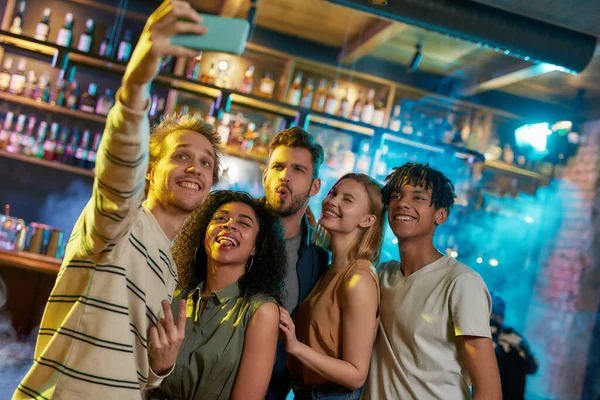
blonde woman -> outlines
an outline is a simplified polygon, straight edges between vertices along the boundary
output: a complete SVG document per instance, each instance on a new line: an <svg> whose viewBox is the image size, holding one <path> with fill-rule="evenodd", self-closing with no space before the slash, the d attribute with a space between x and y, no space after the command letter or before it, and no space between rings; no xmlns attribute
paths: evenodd
<svg viewBox="0 0 600 400"><path fill-rule="evenodd" d="M328 233L332 255L330 267L298 309L294 321L285 309L281 310L280 327L289 357L288 366L294 383L293 388L296 399L359 399L367 376L379 315L379 286L377 273L373 265L378 261L382 241L385 210L380 185L365 174L347 174L338 180L323 201L320 224Z"/></svg>

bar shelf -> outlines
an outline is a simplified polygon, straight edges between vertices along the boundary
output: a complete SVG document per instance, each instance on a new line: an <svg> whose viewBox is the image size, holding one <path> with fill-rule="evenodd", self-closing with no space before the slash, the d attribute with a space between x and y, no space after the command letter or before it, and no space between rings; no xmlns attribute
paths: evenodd
<svg viewBox="0 0 600 400"><path fill-rule="evenodd" d="M34 157L16 153L12 153L4 150L0 150L0 157L12 159L21 161L50 168L64 171L84 176L90 177L94 177L94 171L83 168L77 167L71 165L63 164L57 162L40 159Z"/></svg>
<svg viewBox="0 0 600 400"><path fill-rule="evenodd" d="M0 92L0 99L8 102L15 103L35 108L39 110L65 115L79 119L92 121L104 124L106 121L106 117L101 115L83 112L84 111L72 110L65 107L57 106L25 97L4 92Z"/></svg>

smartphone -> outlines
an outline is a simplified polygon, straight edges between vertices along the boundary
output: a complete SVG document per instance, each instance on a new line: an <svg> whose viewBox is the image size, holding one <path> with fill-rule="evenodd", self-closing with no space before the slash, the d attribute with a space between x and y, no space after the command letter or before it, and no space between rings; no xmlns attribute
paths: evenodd
<svg viewBox="0 0 600 400"><path fill-rule="evenodd" d="M199 50L220 52L236 54L240 54L244 51L250 28L248 20L233 18L227 18L209 14L201 14L202 20L201 24L207 28L207 32L203 35L189 34L185 34L175 35L171 40L171 44Z"/></svg>

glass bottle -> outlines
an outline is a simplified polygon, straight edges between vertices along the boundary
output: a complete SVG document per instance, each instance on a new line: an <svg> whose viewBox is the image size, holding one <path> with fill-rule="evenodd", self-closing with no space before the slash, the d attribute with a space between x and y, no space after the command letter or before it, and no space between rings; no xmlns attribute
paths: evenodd
<svg viewBox="0 0 600 400"><path fill-rule="evenodd" d="M112 93L111 89L107 88L102 96L98 100L95 110L96 114L106 116L115 103L115 99Z"/></svg>
<svg viewBox="0 0 600 400"><path fill-rule="evenodd" d="M85 167L87 160L89 148L89 142L91 134L89 130L85 130L82 135L81 140L77 149L75 153L75 166L82 168L86 168Z"/></svg>
<svg viewBox="0 0 600 400"><path fill-rule="evenodd" d="M66 47L70 47L72 39L73 34L72 30L73 20L73 14L68 12L65 16L65 21L63 27L59 29L58 36L57 34L56 44L62 46Z"/></svg>
<svg viewBox="0 0 600 400"><path fill-rule="evenodd" d="M11 67L12 69L13 59L10 57L6 57L4 61L2 70L0 72L0 91L8 91L10 86L10 83L12 75L10 71Z"/></svg>
<svg viewBox="0 0 600 400"><path fill-rule="evenodd" d="M50 133L44 142L43 151L43 159L50 161L54 161L56 154L56 143L59 130L59 126L57 122L52 122L50 129Z"/></svg>
<svg viewBox="0 0 600 400"><path fill-rule="evenodd" d="M369 124L372 122L373 116L375 109L374 101L375 91L374 89L369 89L367 96L367 100L362 108L362 112L360 114L360 121L364 123Z"/></svg>
<svg viewBox="0 0 600 400"><path fill-rule="evenodd" d="M309 108L311 106L314 94L314 80L313 78L309 78L303 90L302 95L300 102L300 107Z"/></svg>
<svg viewBox="0 0 600 400"><path fill-rule="evenodd" d="M337 100L336 95L338 91L338 84L337 82L333 83L333 84L326 97L324 109L324 112L331 115L334 115L337 105Z"/></svg>
<svg viewBox="0 0 600 400"><path fill-rule="evenodd" d="M104 57L112 57L113 49L112 44L113 28L112 26L108 28L107 29L103 39L100 44L99 49L98 55Z"/></svg>
<svg viewBox="0 0 600 400"><path fill-rule="evenodd" d="M70 131L69 127L63 126L61 130L57 140L56 149L55 154L56 152L55 161L61 163L65 163L65 155L66 147L68 142Z"/></svg>
<svg viewBox="0 0 600 400"><path fill-rule="evenodd" d="M50 29L50 25L51 9L49 8L45 8L43 13L43 17L41 21L37 24L34 36L35 39L42 41L47 41Z"/></svg>
<svg viewBox="0 0 600 400"><path fill-rule="evenodd" d="M35 127L38 120L34 117L30 117L27 126L26 132L21 135L20 152L25 155L29 156L32 155L32 150L35 139Z"/></svg>
<svg viewBox="0 0 600 400"><path fill-rule="evenodd" d="M90 83L88 87L88 91L81 96L79 100L79 110L90 113L94 113L96 109L97 104L96 91L98 86L94 83Z"/></svg>
<svg viewBox="0 0 600 400"><path fill-rule="evenodd" d="M87 159L85 164L85 168L90 170L94 168L96 163L96 157L99 145L101 140L102 135L103 134L99 132L94 135L94 140L93 138L92 144L88 153Z"/></svg>
<svg viewBox="0 0 600 400"><path fill-rule="evenodd" d="M51 105L59 106L63 106L65 103L65 79L64 81L65 69L60 70L58 78L56 83L54 87L50 91L50 95L48 101Z"/></svg>
<svg viewBox="0 0 600 400"><path fill-rule="evenodd" d="M297 72L293 82L288 92L287 101L290 104L294 106L298 106L300 102L302 95L302 85L301 87L303 73L301 71Z"/></svg>
<svg viewBox="0 0 600 400"><path fill-rule="evenodd" d="M131 55L132 50L132 46L131 42L132 34L131 30L126 30L124 35L124 39L120 43L118 49L117 56L117 60L123 62L128 62Z"/></svg>
<svg viewBox="0 0 600 400"><path fill-rule="evenodd" d="M242 82L240 86L240 92L249 94L252 93L253 89L254 81L254 72L255 68L254 65L250 65L246 71Z"/></svg>
<svg viewBox="0 0 600 400"><path fill-rule="evenodd" d="M15 130L11 132L8 144L6 148L7 151L13 153L19 153L20 151L21 137L25 128L26 118L25 114L20 114L18 118L16 123Z"/></svg>
<svg viewBox="0 0 600 400"><path fill-rule="evenodd" d="M347 88L346 87L344 96L340 102L340 106L338 114L341 117L346 119L350 117L350 111L351 113L349 98L348 100L349 89Z"/></svg>
<svg viewBox="0 0 600 400"><path fill-rule="evenodd" d="M44 153L44 143L46 138L48 125L46 121L41 121L38 129L36 137L34 141L31 153L32 156L38 158L42 158Z"/></svg>
<svg viewBox="0 0 600 400"><path fill-rule="evenodd" d="M318 88L315 93L311 106L312 109L322 112L324 110L327 93L326 92L327 79L321 79Z"/></svg>
<svg viewBox="0 0 600 400"><path fill-rule="evenodd" d="M268 72L266 72L264 77L261 79L259 89L259 94L264 97L269 98L271 98L273 95L275 87L275 81L271 78L271 74Z"/></svg>
<svg viewBox="0 0 600 400"><path fill-rule="evenodd" d="M75 110L78 108L78 104L80 93L79 85L77 80L73 80L70 84L69 89L65 97L65 106L71 110Z"/></svg>
<svg viewBox="0 0 600 400"><path fill-rule="evenodd" d="M19 6L16 13L13 18L12 23L8 31L14 34L19 35L22 35L23 19L26 4L26 0L22 0L21 2L20 0Z"/></svg>
<svg viewBox="0 0 600 400"><path fill-rule="evenodd" d="M25 58L21 58L19 62L18 67L16 72L12 74L9 87L9 93L17 95L21 95L24 89L25 84L26 80L25 71L27 63Z"/></svg>
<svg viewBox="0 0 600 400"><path fill-rule="evenodd" d="M33 70L29 70L27 75L27 79L23 90L22 96L29 98L33 98L35 90L36 90L37 78L35 73Z"/></svg>
<svg viewBox="0 0 600 400"><path fill-rule="evenodd" d="M12 126L14 118L13 112L7 111L5 119L2 128L0 131L0 149L4 149L7 147L12 130Z"/></svg>
<svg viewBox="0 0 600 400"><path fill-rule="evenodd" d="M86 30L80 35L79 40L77 47L78 50L87 53L91 50L94 28L94 19L86 19Z"/></svg>
<svg viewBox="0 0 600 400"><path fill-rule="evenodd" d="M352 108L351 114L350 116L352 120L356 121L360 121L361 116L364 103L363 102L363 89L359 90L357 98Z"/></svg>

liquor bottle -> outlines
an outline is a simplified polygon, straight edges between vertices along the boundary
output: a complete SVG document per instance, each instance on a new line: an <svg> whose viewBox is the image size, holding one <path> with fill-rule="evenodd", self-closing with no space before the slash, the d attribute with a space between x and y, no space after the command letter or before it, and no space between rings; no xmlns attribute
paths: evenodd
<svg viewBox="0 0 600 400"><path fill-rule="evenodd" d="M6 148L7 151L13 153L19 153L20 149L21 137L23 133L25 127L26 117L24 114L20 114L18 118L16 123L15 130L11 133L8 144Z"/></svg>
<svg viewBox="0 0 600 400"><path fill-rule="evenodd" d="M20 144L20 152L25 155L30 156L32 155L32 150L35 139L35 127L38 120L34 117L30 117L28 122L26 131L21 135Z"/></svg>
<svg viewBox="0 0 600 400"><path fill-rule="evenodd" d="M17 95L21 95L24 89L25 84L26 80L25 72L26 66L26 58L21 58L18 65L16 72L12 74L9 87L9 93Z"/></svg>
<svg viewBox="0 0 600 400"><path fill-rule="evenodd" d="M369 124L372 122L373 116L375 109L374 101L375 91L374 89L369 89L366 101L362 109L360 116L360 120L364 123Z"/></svg>
<svg viewBox="0 0 600 400"><path fill-rule="evenodd" d="M384 97L380 97L376 102L375 104L375 108L371 122L371 124L378 127L382 127L384 123L385 116L386 110L385 103L385 99Z"/></svg>
<svg viewBox="0 0 600 400"><path fill-rule="evenodd" d="M315 93L313 100L311 104L311 108L317 111L323 111L325 106L326 96L327 96L326 89L327 82L326 79L321 79L317 90Z"/></svg>
<svg viewBox="0 0 600 400"><path fill-rule="evenodd" d="M287 99L287 103L288 103L294 106L298 106L300 102L302 95L302 85L301 87L303 73L300 71L297 72L293 82L289 89Z"/></svg>
<svg viewBox="0 0 600 400"><path fill-rule="evenodd" d="M50 25L51 9L49 8L45 8L43 14L43 19L37 24L34 36L35 39L42 41L47 41L50 29Z"/></svg>
<svg viewBox="0 0 600 400"><path fill-rule="evenodd" d="M271 74L268 72L266 72L264 77L261 79L259 89L259 94L264 97L269 98L271 98L274 92L275 86L275 81L271 78Z"/></svg>
<svg viewBox="0 0 600 400"><path fill-rule="evenodd" d="M300 102L300 107L310 108L313 99L314 93L314 80L313 78L309 78L303 90L302 95Z"/></svg>
<svg viewBox="0 0 600 400"><path fill-rule="evenodd" d="M34 140L31 152L31 155L36 158L42 158L44 153L44 143L46 138L48 125L46 121L41 121L38 130L37 134Z"/></svg>
<svg viewBox="0 0 600 400"><path fill-rule="evenodd" d="M70 47L72 39L73 34L72 30L73 20L73 13L67 13L65 17L65 21L63 27L59 30L56 41L56 44L62 46L66 47Z"/></svg>
<svg viewBox="0 0 600 400"><path fill-rule="evenodd" d="M66 147L68 142L70 131L69 127L63 126L58 137L56 146L55 157L55 161L61 163L65 163L65 155Z"/></svg>
<svg viewBox="0 0 600 400"><path fill-rule="evenodd" d="M99 53L98 51L99 56L108 57L112 57L113 50L112 46L112 42L111 40L113 33L113 28L112 26L106 29L105 35L99 46Z"/></svg>
<svg viewBox="0 0 600 400"><path fill-rule="evenodd" d="M50 87L49 80L50 78L48 72L44 72L40 78L39 82L35 90L34 89L33 97L36 101L41 102L47 102L49 98L50 92Z"/></svg>
<svg viewBox="0 0 600 400"><path fill-rule="evenodd" d="M351 115L350 114L351 119L355 121L359 121L362 114L363 104L363 92L362 90L363 89L359 90L357 98L352 108Z"/></svg>
<svg viewBox="0 0 600 400"><path fill-rule="evenodd" d="M90 53L92 43L94 28L94 19L86 19L86 30L80 35L79 40L77 47L78 50L86 53Z"/></svg>
<svg viewBox="0 0 600 400"><path fill-rule="evenodd" d="M74 128L71 134L71 136L66 147L65 146L65 151L61 162L65 164L71 165L75 165L75 156L78 146L80 136L80 132L78 128Z"/></svg>
<svg viewBox="0 0 600 400"><path fill-rule="evenodd" d="M346 119L350 117L350 111L351 113L349 98L348 100L348 95L349 89L347 88L346 87L344 96L340 102L340 106L338 114L341 117Z"/></svg>
<svg viewBox="0 0 600 400"><path fill-rule="evenodd" d="M56 143L59 130L59 126L57 122L52 122L50 129L50 133L44 142L43 151L43 159L51 161L55 160L56 152Z"/></svg>
<svg viewBox="0 0 600 400"><path fill-rule="evenodd" d="M65 105L68 109L75 110L77 109L80 92L79 86L77 80L73 80L70 84L68 91L65 96Z"/></svg>
<svg viewBox="0 0 600 400"><path fill-rule="evenodd" d="M106 116L115 103L115 100L113 95L111 89L107 88L102 96L98 100L96 107L95 112L100 115Z"/></svg>
<svg viewBox="0 0 600 400"><path fill-rule="evenodd" d="M12 34L22 35L23 19L26 4L26 0L22 0L19 4L19 6L17 12L13 18L12 23L9 29L9 32L14 33Z"/></svg>
<svg viewBox="0 0 600 400"><path fill-rule="evenodd" d="M12 126L14 118L13 112L8 111L6 115L2 128L0 131L0 149L4 149L7 147L12 130Z"/></svg>
<svg viewBox="0 0 600 400"><path fill-rule="evenodd" d="M120 43L118 49L117 56L117 60L123 62L128 62L131 55L132 50L132 46L131 42L132 34L131 30L126 30L124 35L124 39Z"/></svg>
<svg viewBox="0 0 600 400"><path fill-rule="evenodd" d="M90 135L91 135L90 130L85 130L82 135L81 140L75 154L75 163L74 165L81 168L85 168L88 156Z"/></svg>
<svg viewBox="0 0 600 400"><path fill-rule="evenodd" d="M334 82L326 97L325 105L324 108L324 112L331 115L334 115L337 105L337 100L336 95L338 91L338 83Z"/></svg>
<svg viewBox="0 0 600 400"><path fill-rule="evenodd" d="M23 97L32 98L36 89L37 78L35 73L33 70L29 70L27 75L27 79L24 87L22 95Z"/></svg>
<svg viewBox="0 0 600 400"><path fill-rule="evenodd" d="M263 156L267 156L269 152L269 144L271 137L271 128L270 123L268 120L264 122L259 130L257 144L255 140L254 152L259 155Z"/></svg>
<svg viewBox="0 0 600 400"><path fill-rule="evenodd" d="M243 129L244 131L241 121L242 117L243 118L242 114L237 114L234 121L231 125L230 130L227 146L239 149L243 140Z"/></svg>
<svg viewBox="0 0 600 400"><path fill-rule="evenodd" d="M400 117L401 113L401 106L398 104L394 106L394 107L392 115L390 119L389 126L390 131L399 132L401 128L401 121Z"/></svg>
<svg viewBox="0 0 600 400"><path fill-rule="evenodd" d="M255 142L257 135L255 131L256 127L255 123L250 122L247 126L246 131L243 135L243 139L241 145L241 150L250 153L253 151Z"/></svg>
<svg viewBox="0 0 600 400"><path fill-rule="evenodd" d="M87 159L85 163L85 168L88 169L92 169L95 167L96 161L96 157L99 145L101 140L102 134L99 132L95 134L93 139L92 144L88 153Z"/></svg>
<svg viewBox="0 0 600 400"><path fill-rule="evenodd" d="M219 135L221 140L221 144L227 145L229 138L230 130L230 126L229 126L231 119L231 117L229 113L224 113L219 124L217 128L217 132Z"/></svg>
<svg viewBox="0 0 600 400"><path fill-rule="evenodd" d="M207 84L214 85L216 81L217 72L216 71L215 64L211 62L211 65L207 73L201 75L201 83L203 83Z"/></svg>
<svg viewBox="0 0 600 400"><path fill-rule="evenodd" d="M201 64L202 53L197 56L198 57L193 58L191 62L189 63L188 70L186 74L186 79L198 80L199 72L200 72Z"/></svg>
<svg viewBox="0 0 600 400"><path fill-rule="evenodd" d="M3 65L3 69L0 72L0 91L8 91L8 90L10 86L11 76L12 76L10 70L12 68L13 60L11 57L7 57L4 61Z"/></svg>
<svg viewBox="0 0 600 400"><path fill-rule="evenodd" d="M98 86L94 83L90 83L88 87L88 91L82 95L79 100L79 110L90 113L94 113L96 109L97 104L96 91Z"/></svg>
<svg viewBox="0 0 600 400"><path fill-rule="evenodd" d="M242 82L239 89L240 92L245 93L251 94L253 90L254 80L254 73L255 69L254 65L250 65L246 71Z"/></svg>
<svg viewBox="0 0 600 400"><path fill-rule="evenodd" d="M369 140L365 139L361 141L359 148L359 153L356 161L355 172L369 174L369 170L371 165L371 158L369 153L370 147Z"/></svg>
<svg viewBox="0 0 600 400"><path fill-rule="evenodd" d="M51 105L60 106L62 107L65 103L65 79L64 81L65 69L60 70L55 86L51 89L48 101Z"/></svg>

